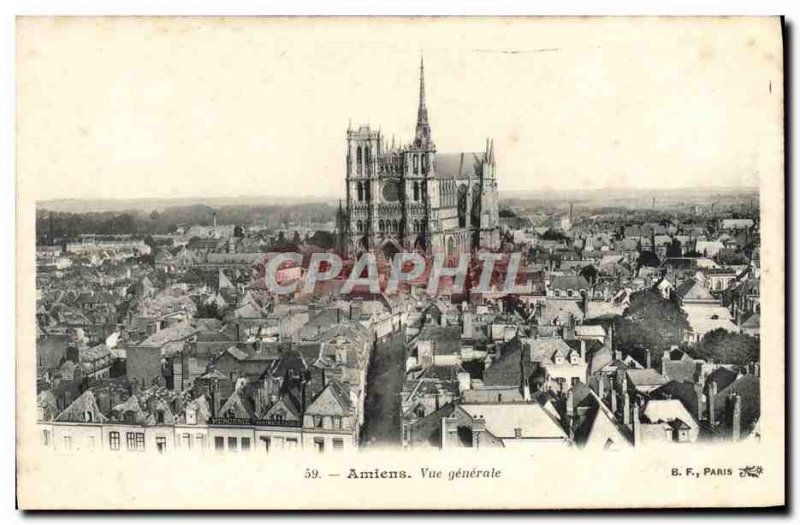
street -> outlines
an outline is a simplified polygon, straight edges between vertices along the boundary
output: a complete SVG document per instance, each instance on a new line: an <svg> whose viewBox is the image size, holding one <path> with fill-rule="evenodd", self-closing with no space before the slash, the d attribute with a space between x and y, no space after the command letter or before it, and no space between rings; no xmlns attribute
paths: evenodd
<svg viewBox="0 0 800 525"><path fill-rule="evenodd" d="M389 337L388 342L378 342L373 353L367 379L367 387L365 403L365 420L362 443L366 446L379 445L399 445L401 441L400 430L400 395L404 378L405 358L405 338L402 330Z"/></svg>

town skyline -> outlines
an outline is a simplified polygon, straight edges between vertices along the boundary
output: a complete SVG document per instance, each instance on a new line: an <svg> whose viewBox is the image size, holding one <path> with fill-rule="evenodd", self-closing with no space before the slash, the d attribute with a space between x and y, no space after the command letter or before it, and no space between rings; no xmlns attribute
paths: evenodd
<svg viewBox="0 0 800 525"><path fill-rule="evenodd" d="M179 197L164 197L148 196L129 198L54 198L37 201L37 209L59 212L82 213L97 211L111 212L117 211L161 209L167 207L193 205L222 206L251 205L268 205L272 206L319 203L335 204L345 196L344 191L340 194L297 196L263 195L202 195ZM719 198L720 195L728 197L758 194L758 187L730 187L644 188L635 190L619 188L593 189L523 190L499 190L499 196L502 203L515 199L551 201L580 200L588 204L596 204L598 200L630 199L635 198L632 194L638 194L637 199L649 199L649 192L666 192L671 200L688 192L695 198L712 189L720 194L701 197L709 203Z"/></svg>

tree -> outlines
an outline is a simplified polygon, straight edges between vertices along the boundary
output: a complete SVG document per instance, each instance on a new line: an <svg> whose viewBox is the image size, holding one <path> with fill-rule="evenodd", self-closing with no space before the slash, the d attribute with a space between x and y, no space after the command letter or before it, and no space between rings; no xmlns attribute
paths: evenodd
<svg viewBox="0 0 800 525"><path fill-rule="evenodd" d="M676 237L667 246L666 257L682 257L682 248L681 243Z"/></svg>
<svg viewBox="0 0 800 525"><path fill-rule="evenodd" d="M195 314L195 318L213 318L223 320L225 312L220 310L216 302L200 302L197 307L197 310Z"/></svg>
<svg viewBox="0 0 800 525"><path fill-rule="evenodd" d="M661 261L655 253L651 251L642 251L639 255L637 260L637 264L640 268L643 267L658 267Z"/></svg>
<svg viewBox="0 0 800 525"><path fill-rule="evenodd" d="M541 239L545 240L564 241L568 239L568 237L561 233L552 229L549 229L541 235Z"/></svg>
<svg viewBox="0 0 800 525"><path fill-rule="evenodd" d="M678 346L682 343L684 331L690 328L684 312L673 302L663 298L655 291L648 289L631 294L630 302L623 315L615 320L614 333L616 342L618 347L630 354L636 359L644 363L644 349L650 349L653 366L658 366L660 357L664 350L669 350L673 345Z"/></svg>
<svg viewBox="0 0 800 525"><path fill-rule="evenodd" d="M712 360L717 363L730 364L744 366L759 361L760 353L759 341L755 338L745 334L732 333L722 328L718 328L707 333L701 342L685 350L692 357L708 360Z"/></svg>
<svg viewBox="0 0 800 525"><path fill-rule="evenodd" d="M594 265L589 265L585 266L580 270L579 275L583 277L590 285L594 285L598 276L598 272Z"/></svg>
<svg viewBox="0 0 800 525"><path fill-rule="evenodd" d="M335 238L333 234L327 231L318 230L314 232L313 236L311 236L310 241L311 244L324 248L333 248L335 244Z"/></svg>

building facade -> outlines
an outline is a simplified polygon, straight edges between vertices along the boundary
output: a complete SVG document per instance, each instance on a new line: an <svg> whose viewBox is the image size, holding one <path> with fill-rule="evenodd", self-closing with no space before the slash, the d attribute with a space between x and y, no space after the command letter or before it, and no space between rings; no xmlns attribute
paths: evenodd
<svg viewBox="0 0 800 525"><path fill-rule="evenodd" d="M365 252L374 252L390 259L396 252L417 250L426 254L445 253L451 255L480 249L498 249L500 244L496 169L493 141L487 140L484 152L438 153L432 138L425 98L424 65L421 60L419 101L415 137L410 144L403 146L389 145L382 133L365 126L347 130L346 177L346 207L338 209L337 224L339 248L347 256L355 256Z"/></svg>

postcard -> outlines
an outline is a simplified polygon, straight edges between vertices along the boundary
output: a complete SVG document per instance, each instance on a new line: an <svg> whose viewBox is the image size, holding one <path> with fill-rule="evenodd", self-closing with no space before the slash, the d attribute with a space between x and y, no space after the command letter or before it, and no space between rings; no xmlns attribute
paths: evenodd
<svg viewBox="0 0 800 525"><path fill-rule="evenodd" d="M783 20L777 17L522 17L279 18L265 17L79 17L18 17L16 69L17 311L17 497L23 509L595 509L776 507L785 506L784 115Z"/></svg>

